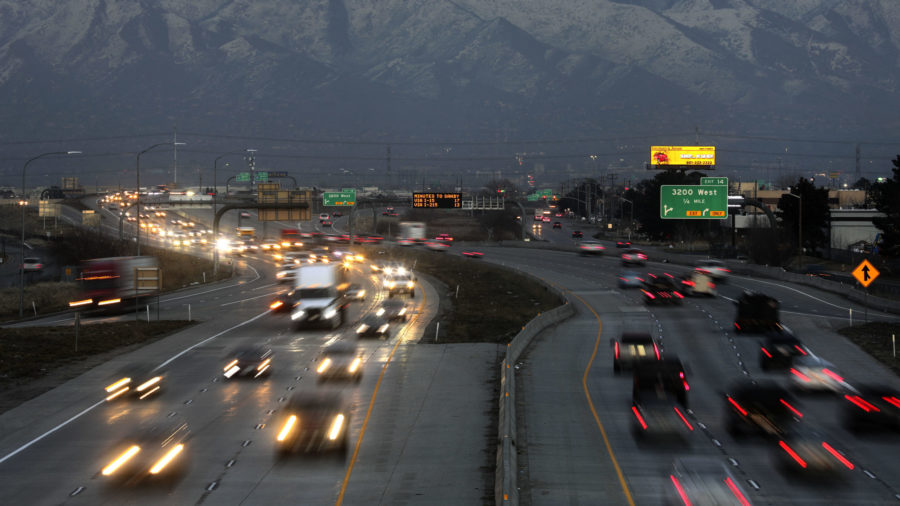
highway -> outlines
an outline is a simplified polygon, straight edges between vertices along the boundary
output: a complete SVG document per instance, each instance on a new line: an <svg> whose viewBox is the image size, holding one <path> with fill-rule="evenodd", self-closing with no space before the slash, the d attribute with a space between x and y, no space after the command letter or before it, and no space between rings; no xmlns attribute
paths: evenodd
<svg viewBox="0 0 900 506"><path fill-rule="evenodd" d="M492 497L490 465L494 456L484 449L493 429L491 419L492 389L483 387L494 379L500 349L495 345L449 345L420 343L424 329L436 313L438 294L425 283L417 295L415 313L408 323L396 324L389 340L369 339L358 341L364 356L362 383L316 383L314 365L324 346L343 339L356 340L352 322L334 331L316 330L291 331L287 315L270 314L266 308L274 293L283 289L274 282L274 270L268 263L250 260L237 280L185 290L162 297L163 317L184 317L189 303L198 325L115 359L0 416L0 486L4 491L4 502L27 504L254 504L292 503L313 504L397 504L412 503L471 504ZM171 483L124 488L107 485L99 470L109 462L113 445L138 425L184 419L192 431L185 450L190 462L187 472ZM325 390L341 395L349 402L350 447L346 457L312 454L277 460L274 445L281 408L294 392ZM104 402L103 388L112 372L132 361L157 365L166 372L163 395L143 402ZM274 349L273 374L266 380L224 380L221 371L234 346L259 342ZM376 280L359 264L356 276L374 295L350 309L349 322L375 309L384 296L373 284ZM56 316L37 323L70 324L69 316Z"/></svg>
<svg viewBox="0 0 900 506"><path fill-rule="evenodd" d="M896 465L898 439L892 433L858 437L843 429L837 415L841 398L824 395L800 395L803 422L845 455L855 466L823 481L789 476L774 465L776 453L770 443L758 438L734 439L724 430L724 393L732 382L745 378L786 381L786 372L763 372L758 365L758 338L734 335L732 324L735 311L732 301L745 289L760 290L782 301L782 319L815 353L834 363L850 384L877 383L899 386L895 375L834 331L846 325L850 307L859 316L864 309L833 294L775 281L733 276L728 283L720 284L718 298L689 298L682 307L645 307L638 293L617 288L619 264L614 245L609 245L604 258L578 257L575 253L521 248L483 248L485 259L527 271L563 289L578 310L575 317L539 335L521 362L517 377L521 504L661 504L671 491L668 474L674 459L688 455L708 455L727 463L741 480L753 504L864 504L895 503L900 497L900 469ZM623 330L648 330L660 338L666 354L675 353L686 363L690 380L690 421L694 431L685 430L684 441L643 442L632 435L631 375L613 375L610 338L619 336ZM689 268L651 262L642 271L680 273ZM869 319L894 318L869 311Z"/></svg>

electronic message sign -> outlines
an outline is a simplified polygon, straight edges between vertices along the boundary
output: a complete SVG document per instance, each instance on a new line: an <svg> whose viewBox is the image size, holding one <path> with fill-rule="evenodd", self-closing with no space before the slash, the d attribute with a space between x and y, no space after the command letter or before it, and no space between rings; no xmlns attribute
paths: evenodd
<svg viewBox="0 0 900 506"><path fill-rule="evenodd" d="M413 192L413 208L429 208L452 209L457 209L462 207L462 193L456 193L420 192Z"/></svg>

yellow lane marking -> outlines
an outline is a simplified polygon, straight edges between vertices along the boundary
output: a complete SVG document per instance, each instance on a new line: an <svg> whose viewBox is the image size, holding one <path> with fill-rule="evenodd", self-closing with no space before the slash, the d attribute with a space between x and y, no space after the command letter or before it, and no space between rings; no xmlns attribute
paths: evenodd
<svg viewBox="0 0 900 506"><path fill-rule="evenodd" d="M402 335L398 335L397 340L390 353L380 373L373 392L355 447L342 483L338 497L335 506L341 506L363 439L383 377L399 345L403 341ZM403 330L404 335L418 319L423 312L427 296L424 289L421 289L422 297L420 306L421 310L417 311L410 323L405 326Z"/></svg>
<svg viewBox="0 0 900 506"><path fill-rule="evenodd" d="M596 318L599 326L592 354L583 374L582 381L583 388L590 410L599 429L609 455L611 461L614 467L627 502L630 506L634 506L635 504L622 471L611 447L607 434L594 405L592 401L590 392L587 383L588 375L597 354L600 342L600 338L602 333L602 322L598 314L591 305L581 297L573 292L569 292L581 301Z"/></svg>

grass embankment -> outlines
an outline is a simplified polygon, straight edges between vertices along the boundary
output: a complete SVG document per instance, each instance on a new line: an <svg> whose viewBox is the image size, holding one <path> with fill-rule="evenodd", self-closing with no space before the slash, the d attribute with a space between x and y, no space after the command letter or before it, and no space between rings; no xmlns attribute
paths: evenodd
<svg viewBox="0 0 900 506"><path fill-rule="evenodd" d="M156 322L128 321L121 322L89 324L80 326L76 352L74 326L6 328L0 328L0 413L37 396L135 346L147 344L192 324L186 321L160 321Z"/></svg>
<svg viewBox="0 0 900 506"><path fill-rule="evenodd" d="M440 342L483 342L506 343L520 331L523 325L540 313L560 306L564 302L553 292L533 279L490 263L484 263L480 260L417 249L369 247L366 256L376 262L398 262L411 267L415 262L415 270L439 280L443 286L435 286L442 297L440 320ZM379 256L378 251L385 251Z"/></svg>
<svg viewBox="0 0 900 506"><path fill-rule="evenodd" d="M900 375L900 358L893 357L892 335L900 337L900 323L872 322L841 329L838 332L849 339L875 358L893 370L895 374Z"/></svg>

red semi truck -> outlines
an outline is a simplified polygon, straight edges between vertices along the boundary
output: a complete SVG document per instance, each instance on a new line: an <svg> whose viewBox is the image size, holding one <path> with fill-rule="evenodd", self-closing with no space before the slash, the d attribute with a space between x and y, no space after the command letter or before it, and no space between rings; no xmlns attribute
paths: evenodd
<svg viewBox="0 0 900 506"><path fill-rule="evenodd" d="M77 280L81 285L81 292L78 299L69 303L69 307L127 307L134 304L135 300L152 295L156 295L159 291L154 288L148 288L153 282L141 283L145 286L138 286L137 279L137 269L158 268L158 263L155 257L139 256L129 257L111 257L87 260L81 267L81 274ZM153 272L148 272L141 277L153 277Z"/></svg>

